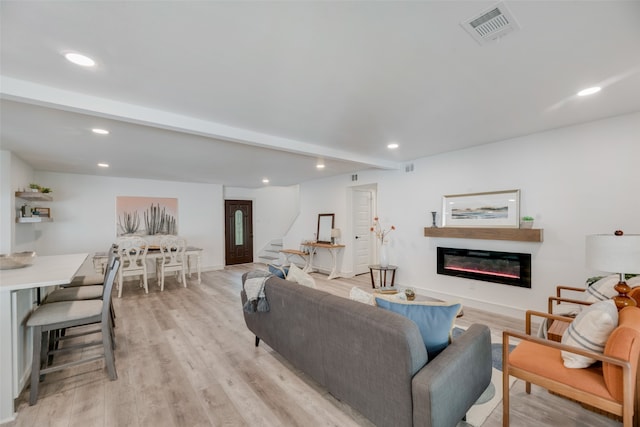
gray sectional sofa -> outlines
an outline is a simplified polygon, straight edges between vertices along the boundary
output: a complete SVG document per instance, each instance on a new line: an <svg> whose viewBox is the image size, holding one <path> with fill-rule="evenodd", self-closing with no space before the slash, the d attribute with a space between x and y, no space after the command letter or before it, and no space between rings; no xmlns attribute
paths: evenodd
<svg viewBox="0 0 640 427"><path fill-rule="evenodd" d="M268 312L244 313L246 325L256 335L255 346L262 340L296 367L310 376L338 399L348 404L380 427L424 426L435 427L455 427L490 383L492 369L490 332L487 326L474 324L432 360L428 360L424 343L416 324L401 315L379 308L306 287L274 276L266 281L265 292L270 308ZM242 304L246 303L246 294L242 291Z"/></svg>

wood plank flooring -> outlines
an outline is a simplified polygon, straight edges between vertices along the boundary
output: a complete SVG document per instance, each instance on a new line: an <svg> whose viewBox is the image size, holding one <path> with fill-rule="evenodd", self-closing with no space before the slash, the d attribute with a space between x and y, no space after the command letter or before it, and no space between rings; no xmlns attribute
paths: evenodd
<svg viewBox="0 0 640 427"><path fill-rule="evenodd" d="M248 264L202 274L202 285L191 279L188 288L181 287L173 278L167 279L164 292L160 292L153 279L149 282L149 295L132 283L126 283L122 299L113 298L117 315L116 352L117 381L108 381L103 360L50 375L41 384L38 404L28 406L28 389L18 398L18 418L7 426L330 426L373 426L366 418L339 401L263 343L255 349L253 336L245 326L239 297L242 273L264 265ZM517 381L511 392L512 426L581 426L586 427L619 426L618 422L592 412L535 386L531 395L525 395L523 382ZM466 307L462 318L456 320L463 327L477 322L487 324L495 334L506 328L523 330L525 321L497 315ZM326 275L313 273L319 288L347 298L353 285L371 292L368 275L328 281ZM500 404L485 422L484 427L501 426L502 409Z"/></svg>

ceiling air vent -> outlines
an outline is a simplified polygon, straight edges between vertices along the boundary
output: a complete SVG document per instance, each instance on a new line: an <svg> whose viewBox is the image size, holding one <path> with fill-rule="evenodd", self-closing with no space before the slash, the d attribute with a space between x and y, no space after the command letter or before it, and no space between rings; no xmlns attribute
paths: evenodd
<svg viewBox="0 0 640 427"><path fill-rule="evenodd" d="M491 8L478 15L460 24L480 45L496 40L513 31L520 29L520 26L513 16L513 15L504 2L500 2Z"/></svg>

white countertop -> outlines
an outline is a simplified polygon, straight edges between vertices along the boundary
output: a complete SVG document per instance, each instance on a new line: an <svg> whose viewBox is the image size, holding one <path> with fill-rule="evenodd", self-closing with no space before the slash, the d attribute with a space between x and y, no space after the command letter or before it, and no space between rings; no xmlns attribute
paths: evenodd
<svg viewBox="0 0 640 427"><path fill-rule="evenodd" d="M9 270L0 270L0 292L11 291L41 287L54 286L69 283L73 278L83 263L88 258L89 253L81 253L79 254L74 254L43 256L37 256L33 264L27 267Z"/></svg>

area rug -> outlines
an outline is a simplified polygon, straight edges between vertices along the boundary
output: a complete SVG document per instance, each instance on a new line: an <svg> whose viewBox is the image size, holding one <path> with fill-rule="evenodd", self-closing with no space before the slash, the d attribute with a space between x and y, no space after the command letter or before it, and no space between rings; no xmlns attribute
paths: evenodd
<svg viewBox="0 0 640 427"><path fill-rule="evenodd" d="M502 402L502 336L497 336L491 333L492 349L492 375L491 382L485 391L476 402L472 408L467 412L466 421L461 421L457 427L480 427L494 410ZM464 332L465 328L455 326L452 332L453 340ZM514 384L515 378L510 378L510 387ZM511 350L516 346L510 345Z"/></svg>

